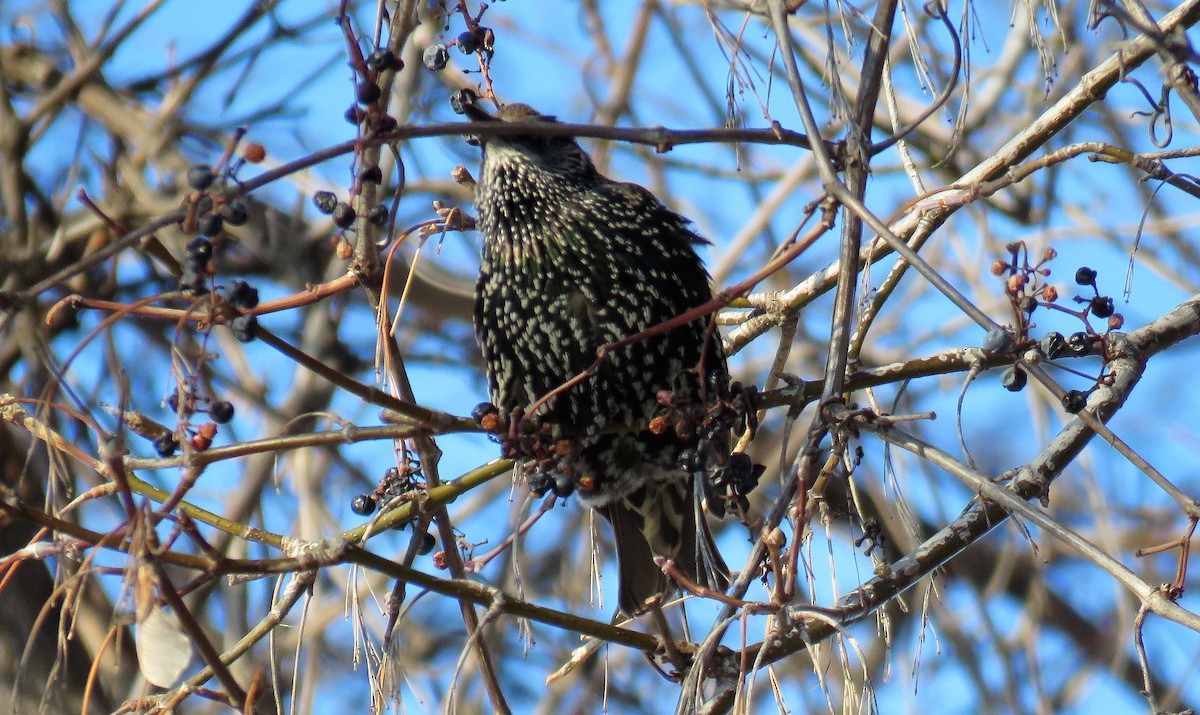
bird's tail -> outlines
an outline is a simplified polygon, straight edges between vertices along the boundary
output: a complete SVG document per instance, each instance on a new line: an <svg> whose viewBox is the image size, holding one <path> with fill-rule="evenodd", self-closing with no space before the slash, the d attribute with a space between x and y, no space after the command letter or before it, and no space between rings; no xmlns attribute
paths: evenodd
<svg viewBox="0 0 1200 715"><path fill-rule="evenodd" d="M613 527L619 576L619 609L627 616L639 615L647 610L646 600L655 596L664 596L676 589L675 585L654 561L655 556L671 559L681 574L698 585L723 592L729 585L729 571L716 546L703 514L692 480L672 480L663 482L652 481L599 509Z"/></svg>

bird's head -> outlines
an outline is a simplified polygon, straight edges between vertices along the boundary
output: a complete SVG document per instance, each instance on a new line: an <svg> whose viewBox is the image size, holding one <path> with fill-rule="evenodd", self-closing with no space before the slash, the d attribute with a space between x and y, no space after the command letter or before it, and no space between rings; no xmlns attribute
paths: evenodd
<svg viewBox="0 0 1200 715"><path fill-rule="evenodd" d="M530 132L510 135L484 135L477 137L483 148L485 173L490 168L497 169L515 164L528 164L538 169L568 178L575 178L595 172L591 159L573 137L538 132L539 125L552 125L557 123L555 117L541 114L528 105L515 103L503 106L494 114L490 114L476 103L468 103L463 106L463 112L471 121L481 123L504 122L530 126Z"/></svg>

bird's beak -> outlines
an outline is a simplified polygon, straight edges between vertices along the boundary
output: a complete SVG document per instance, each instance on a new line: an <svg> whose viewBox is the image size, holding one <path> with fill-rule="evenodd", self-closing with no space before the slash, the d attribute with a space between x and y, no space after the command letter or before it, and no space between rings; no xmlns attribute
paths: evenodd
<svg viewBox="0 0 1200 715"><path fill-rule="evenodd" d="M490 114L476 103L464 105L463 110L464 115L471 121L481 122L498 121L494 116Z"/></svg>

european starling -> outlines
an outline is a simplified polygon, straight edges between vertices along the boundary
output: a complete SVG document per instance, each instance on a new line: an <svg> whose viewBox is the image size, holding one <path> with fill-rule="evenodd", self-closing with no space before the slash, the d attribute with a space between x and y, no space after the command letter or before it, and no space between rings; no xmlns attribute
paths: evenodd
<svg viewBox="0 0 1200 715"><path fill-rule="evenodd" d="M705 242L689 228L689 221L669 209L643 186L613 181L599 174L590 157L573 138L530 135L480 137L484 156L476 187L477 225L485 238L474 313L475 332L485 358L492 402L506 415L530 407L593 365L602 346L630 337L709 301L713 295L696 246ZM572 447L553 462L552 474L537 474L536 460L526 453L523 467L533 487L535 476L563 496L574 491L583 504L599 512L612 524L617 552L620 610L629 617L646 611L646 599L673 591L674 585L654 562L655 555L674 560L675 567L692 582L724 591L730 578L706 523L697 481L700 473L681 466L681 455L694 454L699 437L675 430L646 430L666 394L673 404L703 404L715 375L723 374L726 364L718 336L703 317L608 353L594 374L552 397L525 418L551 429L553 438ZM531 123L555 122L525 105L509 104L493 115L468 102L463 108L471 120Z"/></svg>

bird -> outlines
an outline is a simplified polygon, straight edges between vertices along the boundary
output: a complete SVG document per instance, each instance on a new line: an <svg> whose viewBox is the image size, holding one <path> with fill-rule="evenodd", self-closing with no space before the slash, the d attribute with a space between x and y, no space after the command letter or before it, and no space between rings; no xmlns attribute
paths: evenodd
<svg viewBox="0 0 1200 715"><path fill-rule="evenodd" d="M669 208L643 186L607 179L574 137L539 134L537 128L557 121L524 104L510 103L491 113L470 101L459 107L475 123L504 122L530 125L530 134L476 135L483 156L475 187L476 226L483 236L481 266L475 290L474 329L486 366L490 400L501 414L535 407L523 417L551 428L553 438L569 440L546 474L531 457L525 463L530 485L565 496L571 493L611 523L616 550L619 612L631 618L648 611L648 599L670 595L679 589L654 559L670 559L680 574L701 587L724 591L730 576L705 518L700 471L686 466L699 438L686 430L649 430L646 425L669 404L702 404L727 367L719 336L706 316L607 352L589 376L577 379L597 362L600 349L658 325L713 299L709 276L696 249L707 242L692 230L690 221Z"/></svg>

